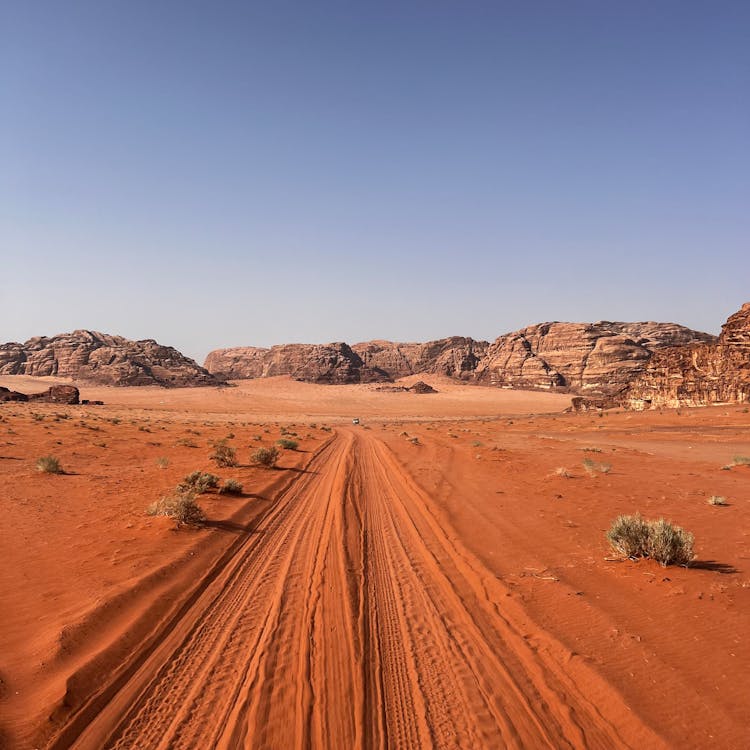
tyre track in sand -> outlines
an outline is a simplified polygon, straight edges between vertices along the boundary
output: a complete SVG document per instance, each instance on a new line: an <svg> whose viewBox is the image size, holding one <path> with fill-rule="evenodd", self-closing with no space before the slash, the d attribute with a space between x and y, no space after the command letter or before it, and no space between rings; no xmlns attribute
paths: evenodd
<svg viewBox="0 0 750 750"><path fill-rule="evenodd" d="M290 488L182 620L73 742L75 748L157 749L178 748L447 748L574 748L663 747L662 741L634 717L605 684L597 686L617 720L609 721L595 700L581 692L571 671L553 647L540 648L529 640L508 602L506 589L453 538L435 516L429 500L383 444L365 431L343 429L311 462L308 471Z"/></svg>

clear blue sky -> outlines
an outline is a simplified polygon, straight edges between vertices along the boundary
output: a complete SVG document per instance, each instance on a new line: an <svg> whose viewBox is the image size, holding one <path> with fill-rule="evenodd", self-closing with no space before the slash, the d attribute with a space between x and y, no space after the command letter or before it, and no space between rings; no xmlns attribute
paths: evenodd
<svg viewBox="0 0 750 750"><path fill-rule="evenodd" d="M672 320L713 332L750 294L750 2L575 1L267 2L45 2L4 0L0 13L0 342L85 327L137 338L154 337L200 359L213 347L365 339L424 340L458 334L487 338L542 320Z"/></svg>

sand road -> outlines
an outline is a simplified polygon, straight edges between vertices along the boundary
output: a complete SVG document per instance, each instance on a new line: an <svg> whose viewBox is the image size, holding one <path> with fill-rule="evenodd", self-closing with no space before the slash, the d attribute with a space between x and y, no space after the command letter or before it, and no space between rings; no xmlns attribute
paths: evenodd
<svg viewBox="0 0 750 750"><path fill-rule="evenodd" d="M429 498L407 474L384 443L365 430L340 428L219 569L208 576L201 592L150 653L141 654L135 665L80 707L54 739L50 747L103 748L468 748L663 747L665 743L624 706L617 692L593 674L581 678L586 667L564 659L551 643L542 649L525 636L505 587L436 520Z"/></svg>

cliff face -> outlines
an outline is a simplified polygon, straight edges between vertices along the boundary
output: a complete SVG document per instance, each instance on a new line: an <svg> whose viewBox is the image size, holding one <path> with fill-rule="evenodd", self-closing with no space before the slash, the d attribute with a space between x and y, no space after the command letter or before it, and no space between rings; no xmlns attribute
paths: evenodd
<svg viewBox="0 0 750 750"><path fill-rule="evenodd" d="M632 408L695 406L716 403L750 403L750 303L745 303L739 311L731 316L724 325L718 340L714 343L680 346L663 349L655 354L642 374L632 382L622 397L622 403Z"/></svg>
<svg viewBox="0 0 750 750"><path fill-rule="evenodd" d="M347 344L338 342L324 345L290 344L274 346L268 349L252 347L241 347L211 351L206 359L205 366L208 371L227 379L241 379L289 375L296 379L314 383L337 384L377 382L388 382L392 379L387 372L367 363Z"/></svg>
<svg viewBox="0 0 750 750"><path fill-rule="evenodd" d="M489 346L488 342L478 341L464 337L450 337L444 339L423 343L401 343L379 340L354 344L352 348L368 366L380 369L397 378L419 373L440 374L463 379L470 378Z"/></svg>
<svg viewBox="0 0 750 750"><path fill-rule="evenodd" d="M107 385L130 386L153 385L176 387L217 385L223 382L172 347L163 346L152 340L134 341L121 337L83 330L51 337L35 337L22 344L12 343L0 345L0 375L56 376L72 378L76 381Z"/></svg>
<svg viewBox="0 0 750 750"><path fill-rule="evenodd" d="M476 377L479 382L503 387L533 389L566 389L586 395L604 395L620 391L635 377L644 370L654 351L666 346L696 342L714 341L715 337L671 323L629 323L601 321L596 323L545 323L528 327L500 337L490 346L476 370Z"/></svg>

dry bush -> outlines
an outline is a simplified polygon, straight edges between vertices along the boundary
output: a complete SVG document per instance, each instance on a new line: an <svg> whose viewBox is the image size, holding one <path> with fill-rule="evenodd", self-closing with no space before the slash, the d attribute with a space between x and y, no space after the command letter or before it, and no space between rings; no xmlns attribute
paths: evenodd
<svg viewBox="0 0 750 750"><path fill-rule="evenodd" d="M216 462L217 466L224 467L233 467L237 466L236 453L235 449L228 445L227 439L217 440L213 445L214 451L209 458Z"/></svg>
<svg viewBox="0 0 750 750"><path fill-rule="evenodd" d="M147 514L153 516L164 516L174 519L178 526L191 524L196 526L205 520L204 513L196 501L194 491L178 489L171 494L163 497L158 501L152 504L147 510Z"/></svg>
<svg viewBox="0 0 750 750"><path fill-rule="evenodd" d="M728 505L726 497L722 496L714 496L716 495L710 497L707 501L708 504L714 506L726 506Z"/></svg>
<svg viewBox="0 0 750 750"><path fill-rule="evenodd" d="M594 461L587 457L583 462L584 469L590 476L594 476L598 473L608 474L611 470L611 465L607 463Z"/></svg>
<svg viewBox="0 0 750 750"><path fill-rule="evenodd" d="M276 444L283 448L287 450L297 450L298 446L298 442L296 440L285 438L283 438L276 441Z"/></svg>
<svg viewBox="0 0 750 750"><path fill-rule="evenodd" d="M738 466L742 465L746 465L750 466L750 456L735 455L733 459L733 465Z"/></svg>
<svg viewBox="0 0 750 750"><path fill-rule="evenodd" d="M622 515L617 517L607 532L606 536L613 550L624 557L642 557L645 553L648 536L648 523L638 514L633 515Z"/></svg>
<svg viewBox="0 0 750 750"><path fill-rule="evenodd" d="M663 567L672 564L688 566L694 558L694 535L662 519L655 521L646 521L638 514L631 516L619 516L613 523L606 535L613 550L624 557L632 558L647 557L659 562Z"/></svg>
<svg viewBox="0 0 750 750"><path fill-rule="evenodd" d="M42 473L57 474L63 474L64 472L58 459L53 456L43 456L36 460L36 467L37 471Z"/></svg>
<svg viewBox="0 0 750 750"><path fill-rule="evenodd" d="M279 457L279 450L275 447L260 447L251 454L251 460L256 463L266 467L274 467Z"/></svg>
<svg viewBox="0 0 750 750"><path fill-rule="evenodd" d="M233 479L229 479L225 481L223 486L219 489L219 493L224 494L242 494L243 490L243 485L237 481Z"/></svg>
<svg viewBox="0 0 750 750"><path fill-rule="evenodd" d="M177 492L193 492L197 494L204 494L208 489L217 488L220 479L215 475L199 471L195 471L186 476L177 488Z"/></svg>
<svg viewBox="0 0 750 750"><path fill-rule="evenodd" d="M646 550L649 557L657 561L663 566L674 564L687 566L694 558L694 536L681 528L673 525L663 519L649 523L648 541Z"/></svg>
<svg viewBox="0 0 750 750"><path fill-rule="evenodd" d="M556 476L559 476L565 478L571 478L572 475L569 472L566 467L558 467L554 472Z"/></svg>

